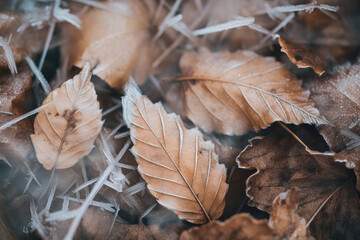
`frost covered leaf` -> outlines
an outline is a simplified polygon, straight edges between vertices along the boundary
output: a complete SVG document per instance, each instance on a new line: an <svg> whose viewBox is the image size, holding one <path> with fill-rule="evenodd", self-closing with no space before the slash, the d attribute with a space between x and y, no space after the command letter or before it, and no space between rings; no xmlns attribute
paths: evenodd
<svg viewBox="0 0 360 240"><path fill-rule="evenodd" d="M225 183L226 177L226 171L225 166L218 163L218 157L214 152L214 145L210 142L205 142L200 132L196 129L186 129L178 116L174 114L167 114L163 107L160 103L152 104L149 99L141 95L134 86L128 86L123 101L124 118L130 128L130 133L134 146L132 150L139 165L138 170L147 183L147 186L150 191L158 200L160 204L174 211L181 218L193 223L204 223L218 218L222 214L225 204L224 198L229 186Z"/></svg>
<svg viewBox="0 0 360 240"><path fill-rule="evenodd" d="M72 79L68 80L58 88L51 92L44 101L43 105L49 104L45 109L39 112L35 119L34 127L35 133L31 135L31 139L35 148L38 160L48 171L54 167L58 169L68 168L76 164L78 160L89 153L93 149L93 144L101 129L103 123L101 120L102 115L95 91L94 86L90 81L91 76L89 63L86 63L82 71Z"/></svg>
<svg viewBox="0 0 360 240"><path fill-rule="evenodd" d="M336 67L334 76L327 79L320 79L310 82L308 86L311 92L311 96L322 115L332 122L334 126L323 126L319 127L321 133L332 150L339 152L336 156L336 160L340 162L345 162L347 167L353 169L357 176L357 189L360 189L360 166L359 162L360 156L360 85L360 63L358 62L352 65L348 64Z"/></svg>
<svg viewBox="0 0 360 240"><path fill-rule="evenodd" d="M360 227L358 223L360 219L360 204L355 187L355 175L341 164L335 162L334 156L314 155L307 152L302 145L288 135L284 135L281 133L274 133L262 139L253 139L250 146L243 151L238 158L239 167L250 168L256 168L257 172L248 179L247 184L247 195L249 196L251 205L263 210L270 212L272 200L280 193L296 187L299 191L299 206L297 213L307 221L310 226L310 230L313 236L318 239L356 239L360 232ZM332 217L335 211L337 217Z"/></svg>
<svg viewBox="0 0 360 240"><path fill-rule="evenodd" d="M181 236L181 240L194 239L254 239L258 240L271 239L288 239L293 240L297 239L308 240L313 239L310 235L307 229L305 219L299 217L295 212L298 206L298 192L295 190L289 190L288 192L282 193L276 197L272 205L273 209L270 216L269 223L265 220L257 220L247 214L238 214L223 223L219 222L214 222L198 227L193 228L185 232Z"/></svg>
<svg viewBox="0 0 360 240"><path fill-rule="evenodd" d="M124 1L117 1L102 3L104 7L113 11L96 8L91 8L81 16L82 26L80 32L76 29L72 28L65 32L66 36L70 38L69 43L63 50L64 55L70 55L70 66L74 65L78 67L83 67L86 62L90 62L93 68L93 73L103 79L112 87L122 92L124 86L139 60L143 61L149 57L148 51L149 35L148 31L149 23L149 17L141 1L137 0L126 0Z"/></svg>
<svg viewBox="0 0 360 240"><path fill-rule="evenodd" d="M12 72L16 70L16 64L20 63L26 55L31 55L40 51L43 47L43 40L46 35L46 28L41 29L30 27L23 31L17 31L21 24L27 21L25 17L20 14L0 13L0 67L3 68L9 66L10 70L13 69Z"/></svg>
<svg viewBox="0 0 360 240"><path fill-rule="evenodd" d="M345 162L345 166L350 169L354 169L354 171L356 175L357 180L356 187L359 192L360 190L360 149L358 148L354 148L356 149L346 149L335 155L335 158L337 162Z"/></svg>
<svg viewBox="0 0 360 240"><path fill-rule="evenodd" d="M313 69L316 74L321 75L325 72L327 63L325 58L320 52L310 48L310 47L303 44L297 44L285 38L279 37L278 41L282 49L280 50L283 52L289 57L290 61L294 64L299 68L305 68L309 67Z"/></svg>
<svg viewBox="0 0 360 240"><path fill-rule="evenodd" d="M242 135L251 130L259 130L267 127L275 121L297 124L305 123L314 124L323 124L327 121L320 116L317 109L313 107L314 103L308 99L308 93L301 86L301 82L283 66L270 57L262 57L253 52L247 51L239 51L231 53L225 51L216 53L212 53L203 48L198 52L187 52L181 57L180 66L182 75L180 79L183 83L183 95L185 103L185 115L207 132L215 131L226 135Z"/></svg>
<svg viewBox="0 0 360 240"><path fill-rule="evenodd" d="M0 126L8 122L17 117L21 116L27 112L30 92L31 80L31 72L25 63L21 63L18 68L18 74L13 76L7 69L0 69ZM32 148L29 136L32 132L32 128L30 120L26 119L4 130L0 131L0 149L1 155L6 158L13 167L20 167L20 169L27 171L25 167L24 163L29 163L29 159L28 154L32 152Z"/></svg>
<svg viewBox="0 0 360 240"><path fill-rule="evenodd" d="M341 131L350 131L360 136L360 63L358 62L352 65L347 64L337 67L333 76L327 79L317 79L319 80L309 82L307 87L311 92L311 97L322 115L326 117L335 126L322 126L319 128L321 133L332 150L336 151L340 151L346 148L347 142L352 140Z"/></svg>

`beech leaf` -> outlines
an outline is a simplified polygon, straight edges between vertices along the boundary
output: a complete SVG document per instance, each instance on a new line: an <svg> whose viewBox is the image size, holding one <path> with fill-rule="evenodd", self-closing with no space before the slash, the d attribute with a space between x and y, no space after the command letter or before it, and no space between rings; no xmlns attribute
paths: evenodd
<svg viewBox="0 0 360 240"><path fill-rule="evenodd" d="M130 133L134 146L132 150L138 163L138 170L147 183L148 190L157 198L159 203L173 211L181 218L193 223L201 224L220 217L225 206L225 196L229 186L225 183L226 171L225 166L218 163L218 157L214 151L214 145L209 141L204 141L201 133L196 129L186 129L180 118L174 114L167 114L163 107L160 103L152 104L149 99L141 95L134 86L129 85L126 89L126 94L123 100L124 118L130 128Z"/></svg>
<svg viewBox="0 0 360 240"><path fill-rule="evenodd" d="M72 79L68 80L48 95L42 105L49 105L39 112L35 119L34 128L35 133L30 136L35 149L38 160L45 168L49 170L53 168L60 169L68 168L76 164L78 160L85 156L92 150L94 142L101 130L103 123L101 120L102 115L95 91L94 86L90 81L91 76L90 71L90 64L86 63L82 71Z"/></svg>
<svg viewBox="0 0 360 240"><path fill-rule="evenodd" d="M247 194L250 199L249 204L267 212L271 212L271 204L273 199L280 193L296 187L299 191L299 206L297 213L304 218L310 226L310 230L316 239L356 239L360 233L360 228L358 223L360 219L360 202L358 197L358 193L355 188L355 175L341 164L335 162L334 156L318 155L311 154L305 150L303 146L289 135L276 132L266 137L253 139L250 146L245 149L239 156L237 160L240 167L247 168L256 168L257 172L247 179Z"/></svg>
<svg viewBox="0 0 360 240"><path fill-rule="evenodd" d="M185 115L196 124L208 132L215 131L219 133L230 135L241 135L253 130L257 131L268 126L276 121L297 124L305 123L312 124L326 124L326 120L320 116L312 101L308 99L309 93L301 87L301 82L283 66L270 57L262 57L251 51L239 51L232 53L225 51L216 53L212 53L203 48L198 52L185 52L180 61L180 66L183 77L178 78L183 81L183 91L185 106Z"/></svg>
<svg viewBox="0 0 360 240"><path fill-rule="evenodd" d="M294 64L299 68L307 68L309 67L313 69L315 73L320 76L326 71L327 63L324 55L318 50L313 49L308 46L304 44L298 44L280 36L278 40L282 49L280 50L283 52L289 57L290 61Z"/></svg>
<svg viewBox="0 0 360 240"><path fill-rule="evenodd" d="M89 62L93 68L93 73L103 79L113 88L122 91L132 72L138 59L138 53L141 48L142 52L141 60L148 58L147 49L147 44L150 40L148 31L149 23L149 16L141 1L137 0L128 0L124 1L115 1L102 3L105 9L97 8L91 8L81 16L82 26L80 32L73 28L68 28L65 34L70 38L69 43L63 50L64 55L70 55L70 66L84 67L85 62Z"/></svg>
<svg viewBox="0 0 360 240"><path fill-rule="evenodd" d="M333 151L339 152L335 157L337 161L346 163L346 167L354 170L357 176L357 189L360 190L360 164L359 162L360 156L360 83L359 78L360 74L360 62L353 64L345 64L335 68L335 74L327 79L320 79L310 82L308 86L311 92L311 96L322 115L332 122L333 126L320 126L319 129L325 140Z"/></svg>
<svg viewBox="0 0 360 240"><path fill-rule="evenodd" d="M358 62L352 65L346 64L335 68L335 73L333 76L326 79L319 79L308 83L307 86L311 92L311 97L322 115L326 117L334 126L323 126L319 127L320 132L332 150L336 151L340 151L346 148L347 142L351 140L343 133L350 131L360 136L360 83L359 79L360 73L360 63Z"/></svg>
<svg viewBox="0 0 360 240"><path fill-rule="evenodd" d="M221 239L254 239L258 240L271 239L289 239L293 240L297 239L308 240L313 239L309 233L306 226L306 221L295 213L298 206L298 202L299 193L293 189L278 195L273 202L272 206L272 210L269 221L263 220L257 220L245 213L235 215L223 223L221 222L213 222L199 227L195 227L182 233L181 240L202 239L216 240Z"/></svg>

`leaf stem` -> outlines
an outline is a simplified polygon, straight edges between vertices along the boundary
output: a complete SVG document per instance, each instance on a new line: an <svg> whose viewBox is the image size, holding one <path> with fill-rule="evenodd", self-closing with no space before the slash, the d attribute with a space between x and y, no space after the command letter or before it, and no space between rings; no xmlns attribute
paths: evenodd
<svg viewBox="0 0 360 240"><path fill-rule="evenodd" d="M321 155L332 156L336 153L330 152L332 151L326 152L320 152L315 150L311 150L298 136L289 129L286 125L281 122L278 122L280 126L281 126L297 140L300 144L304 146L305 150L311 154L316 155Z"/></svg>

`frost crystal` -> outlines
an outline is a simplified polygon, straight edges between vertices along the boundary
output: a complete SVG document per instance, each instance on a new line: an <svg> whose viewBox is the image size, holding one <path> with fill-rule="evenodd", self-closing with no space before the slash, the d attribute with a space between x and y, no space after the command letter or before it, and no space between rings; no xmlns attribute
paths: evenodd
<svg viewBox="0 0 360 240"><path fill-rule="evenodd" d="M7 59L8 65L10 70L12 74L14 74L18 72L17 69L13 55L12 51L9 45L11 39L11 35L8 39L4 39L3 37L0 37L0 47L4 50L6 59Z"/></svg>

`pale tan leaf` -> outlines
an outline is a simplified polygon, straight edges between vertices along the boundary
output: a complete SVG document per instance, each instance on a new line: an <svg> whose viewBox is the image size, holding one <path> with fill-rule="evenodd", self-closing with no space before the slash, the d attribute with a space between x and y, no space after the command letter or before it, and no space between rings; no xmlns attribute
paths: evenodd
<svg viewBox="0 0 360 240"><path fill-rule="evenodd" d="M299 124L303 123L316 124L324 124L328 122L318 114L318 110L314 108L314 104L309 98L309 93L301 87L301 82L283 66L270 57L262 57L253 52L247 51L239 51L231 53L225 51L216 53L212 53L203 48L198 52L187 52L181 57L180 65L182 77L178 79L183 81L183 95L186 107L185 114L191 120L207 132L215 131L223 134L238 135L244 134L251 130L257 130L267 127L275 121L282 121L286 123Z"/></svg>
<svg viewBox="0 0 360 240"><path fill-rule="evenodd" d="M147 186L150 191L158 200L160 204L174 211L181 218L194 223L200 224L218 218L222 214L225 204L225 195L229 186L225 183L226 177L226 171L225 166L218 163L218 157L214 151L214 146L210 141L205 142L200 132L196 129L186 129L180 118L174 114L167 114L163 107L160 103L152 104L149 99L141 95L136 88L132 86L128 86L123 101L124 117L130 129L130 133L134 146L132 150L139 165L138 170L147 183Z"/></svg>
<svg viewBox="0 0 360 240"><path fill-rule="evenodd" d="M85 62L90 62L93 68L93 73L103 79L112 87L120 91L128 80L130 75L136 66L134 65L140 61L140 64L144 65L144 59L148 58L148 43L150 43L148 30L149 26L149 16L141 1L137 0L127 0L123 1L106 2L102 3L107 10L96 8L91 8L81 16L82 26L80 33L76 28L67 29L66 35L70 38L69 43L63 50L64 56L70 56L70 66L83 67Z"/></svg>
<svg viewBox="0 0 360 240"><path fill-rule="evenodd" d="M287 192L282 193L275 198L272 205L273 209L271 213L269 221L263 220L257 220L245 213L235 215L226 221L224 222L214 222L198 227L191 228L191 229L182 233L181 240L202 239L210 240L227 239L239 239L243 240L248 239L262 240L269 239L267 240L289 239L294 240L299 239L306 240L304 239L313 240L306 226L306 221L295 213L298 206L298 192L292 189Z"/></svg>
<svg viewBox="0 0 360 240"><path fill-rule="evenodd" d="M102 115L95 91L94 86L90 81L91 76L90 71L90 64L86 63L80 74L62 84L61 87L56 89L50 93L44 101L43 105L48 104L48 107L39 112L35 119L34 128L35 133L31 135L31 139L35 148L38 161L48 170L54 168L61 169L70 167L77 163L78 160L89 153L93 149L93 144L101 129L103 124L101 120Z"/></svg>

